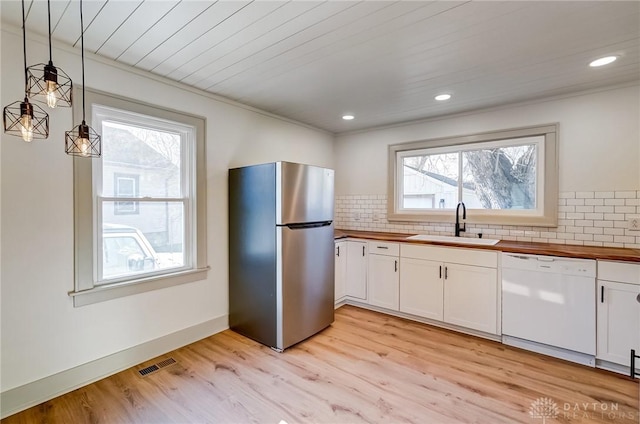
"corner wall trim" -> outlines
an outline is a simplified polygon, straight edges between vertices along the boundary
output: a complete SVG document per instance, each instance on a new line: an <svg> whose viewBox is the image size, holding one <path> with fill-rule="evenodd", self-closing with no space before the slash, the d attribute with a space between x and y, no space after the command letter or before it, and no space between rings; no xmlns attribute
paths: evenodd
<svg viewBox="0 0 640 424"><path fill-rule="evenodd" d="M135 346L35 381L0 393L0 419L16 413L126 369L148 360L228 329L228 316L224 315Z"/></svg>

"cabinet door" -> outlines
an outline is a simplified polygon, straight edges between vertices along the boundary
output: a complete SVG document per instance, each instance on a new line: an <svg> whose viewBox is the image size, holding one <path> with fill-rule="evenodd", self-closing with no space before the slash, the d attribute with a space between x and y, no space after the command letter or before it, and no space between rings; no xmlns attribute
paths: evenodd
<svg viewBox="0 0 640 424"><path fill-rule="evenodd" d="M346 283L347 261L346 242L339 242L335 244L335 302L340 301L346 294L346 289L345 285Z"/></svg>
<svg viewBox="0 0 640 424"><path fill-rule="evenodd" d="M630 367L630 350L634 349L640 353L640 285L603 281L598 281L597 326L597 358Z"/></svg>
<svg viewBox="0 0 640 424"><path fill-rule="evenodd" d="M444 294L444 321L453 324L497 335L497 313L498 309L497 282L497 269L491 268L445 263Z"/></svg>
<svg viewBox="0 0 640 424"><path fill-rule="evenodd" d="M363 300L367 300L367 243L363 242L347 241L347 268L345 285L346 291L346 295Z"/></svg>
<svg viewBox="0 0 640 424"><path fill-rule="evenodd" d="M369 304L398 311L399 307L399 257L371 254L369 256L368 282L369 298Z"/></svg>
<svg viewBox="0 0 640 424"><path fill-rule="evenodd" d="M400 275L400 311L436 320L443 321L443 282L442 275L444 267L442 262L408 258L402 258L401 263L402 271Z"/></svg>

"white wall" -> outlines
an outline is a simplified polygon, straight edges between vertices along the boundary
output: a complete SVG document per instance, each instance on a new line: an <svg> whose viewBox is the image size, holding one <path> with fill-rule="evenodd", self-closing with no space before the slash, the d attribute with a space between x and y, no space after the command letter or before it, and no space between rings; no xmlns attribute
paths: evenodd
<svg viewBox="0 0 640 424"><path fill-rule="evenodd" d="M87 62L86 82L88 87L207 117L208 248L210 271L206 280L74 309L67 293L73 289L73 225L72 158L64 154L64 132L80 122L79 118L73 119L69 108L49 109L51 134L48 140L25 143L19 138L2 134L1 177L1 308L1 391L5 391L79 365L227 314L228 310L227 279L227 168L281 159L331 167L333 163L333 136L187 90L96 59L90 55ZM4 28L1 40L1 98L3 106L23 98L22 41L17 30ZM54 64L68 73L77 85L81 80L79 55L67 49L53 49ZM44 62L49 54L41 39L28 42L28 64Z"/></svg>
<svg viewBox="0 0 640 424"><path fill-rule="evenodd" d="M612 191L640 189L640 87L632 86L559 99L555 99L466 114L459 116L425 121L337 136L335 151L336 183L336 195L361 195L386 194L387 180L387 146L391 144L450 136L559 122L560 164L559 191Z"/></svg>

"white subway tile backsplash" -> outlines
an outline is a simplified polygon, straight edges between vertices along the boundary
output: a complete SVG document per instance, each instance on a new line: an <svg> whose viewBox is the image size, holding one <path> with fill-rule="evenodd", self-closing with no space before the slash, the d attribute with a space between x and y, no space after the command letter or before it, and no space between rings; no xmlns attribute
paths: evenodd
<svg viewBox="0 0 640 424"><path fill-rule="evenodd" d="M627 199L629 198L634 199L637 197L636 192L637 191L616 191L615 194L615 198L618 199L618 198Z"/></svg>
<svg viewBox="0 0 640 424"><path fill-rule="evenodd" d="M601 191L597 191L594 193L594 197L597 198L601 198L605 199L609 198L613 198L615 197L615 193L611 191L612 192L607 191L605 192Z"/></svg>
<svg viewBox="0 0 640 424"><path fill-rule="evenodd" d="M623 198L618 198L614 199L605 199L605 205L614 206L621 206L625 204L625 199Z"/></svg>
<svg viewBox="0 0 640 424"><path fill-rule="evenodd" d="M562 192L558 201L558 227L548 228L491 224L468 224L465 236L474 237L480 232L487 238L562 244L571 244L591 246L629 247L640 246L640 231L632 231L628 229L628 219L640 214L640 191L609 192ZM453 223L427 222L405 223L387 221L387 195L340 195L335 198L335 228L406 233L418 233L452 235L454 231Z"/></svg>
<svg viewBox="0 0 640 424"><path fill-rule="evenodd" d="M594 197L594 192L576 192L576 198L589 199L593 199Z"/></svg>
<svg viewBox="0 0 640 424"><path fill-rule="evenodd" d="M615 213L629 213L633 214L636 213L636 207L634 206L615 206Z"/></svg>

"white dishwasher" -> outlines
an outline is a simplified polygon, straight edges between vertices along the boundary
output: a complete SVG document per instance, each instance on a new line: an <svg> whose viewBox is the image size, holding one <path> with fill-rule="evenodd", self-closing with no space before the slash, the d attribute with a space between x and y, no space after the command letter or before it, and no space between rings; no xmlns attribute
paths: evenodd
<svg viewBox="0 0 640 424"><path fill-rule="evenodd" d="M503 343L595 367L596 341L596 261L546 256L502 253L502 323Z"/></svg>

